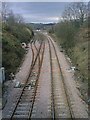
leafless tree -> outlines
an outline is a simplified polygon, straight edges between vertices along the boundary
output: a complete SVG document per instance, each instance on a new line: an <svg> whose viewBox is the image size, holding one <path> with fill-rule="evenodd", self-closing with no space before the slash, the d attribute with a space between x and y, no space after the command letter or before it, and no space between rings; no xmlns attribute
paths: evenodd
<svg viewBox="0 0 90 120"><path fill-rule="evenodd" d="M24 23L24 21L23 17L19 14L17 14L16 16L15 14L15 19L17 23Z"/></svg>
<svg viewBox="0 0 90 120"><path fill-rule="evenodd" d="M9 24L14 24L15 22L15 16L13 12L12 13L12 9L8 15L7 20L8 25Z"/></svg>
<svg viewBox="0 0 90 120"><path fill-rule="evenodd" d="M7 3L3 2L2 5L2 21L4 22L8 22L9 24L18 23L23 23L24 21L23 17L21 15L17 14L15 15L12 10L10 10Z"/></svg>
<svg viewBox="0 0 90 120"><path fill-rule="evenodd" d="M88 7L87 3L81 2L74 2L76 3L71 3L65 10L63 14L64 21L65 20L80 20L80 21L82 24L87 17L88 13Z"/></svg>
<svg viewBox="0 0 90 120"><path fill-rule="evenodd" d="M6 22L8 16L10 11L8 6L6 2L2 2L2 21L5 22Z"/></svg>

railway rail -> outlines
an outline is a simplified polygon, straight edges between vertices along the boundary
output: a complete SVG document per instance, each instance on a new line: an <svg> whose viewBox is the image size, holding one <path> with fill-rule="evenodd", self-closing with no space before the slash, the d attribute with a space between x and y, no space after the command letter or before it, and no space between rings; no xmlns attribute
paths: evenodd
<svg viewBox="0 0 90 120"><path fill-rule="evenodd" d="M13 118L17 120L19 118L24 119L24 118L28 120L34 118L47 118L49 115L50 119L54 120L58 118L68 118L72 120L76 117L73 110L72 111L72 106L70 102L70 96L68 96L67 92L67 88L63 77L59 59L56 48L51 38L47 36L46 35L47 39L39 43L40 45L38 48L35 42L31 44L32 54L32 59L30 72L28 78L25 83L23 89L21 89L21 93L18 97L18 99L16 103L14 105L15 107L10 117L9 116L10 120L13 120ZM48 73L49 74L45 73L45 68ZM43 101L44 99L48 99L44 101ZM46 94L43 97L42 95ZM47 89L46 92L45 91L45 89ZM39 96L39 100L37 99ZM45 76L50 75L47 77ZM42 103L47 102L44 104ZM44 57L48 56L47 57L47 58ZM42 108L45 107L45 109ZM41 98L44 97L43 99ZM33 112L35 112L36 110L36 113ZM34 110L35 107L35 111ZM41 94L41 97L40 95ZM48 108L50 109L47 109Z"/></svg>
<svg viewBox="0 0 90 120"><path fill-rule="evenodd" d="M52 108L51 106L52 110L52 117L53 119L58 118L71 118L72 120L72 115L71 108L69 102L68 97L66 93L66 89L64 84L61 70L60 65L56 51L55 47L51 39L49 37L48 39L49 49L50 55L50 59L51 63L50 61L51 67L51 81L52 85L51 83L52 87Z"/></svg>
<svg viewBox="0 0 90 120"><path fill-rule="evenodd" d="M38 75L37 75L37 79L36 79L34 91L35 91L33 96L35 97L33 98L33 103L32 103L31 111L29 116L29 118L31 118L32 112L33 111L33 106L34 106L35 98L36 97L36 93L37 93L37 86L38 86L39 76L40 76L41 68L42 67L43 57L44 56L44 50L45 50L45 43L43 42L41 44L43 44L43 45L40 51L39 50L34 43L35 49L38 51L39 54L38 54ZM41 51L43 51L41 52ZM41 54L40 53L41 53ZM36 69L36 68L35 69Z"/></svg>
<svg viewBox="0 0 90 120"><path fill-rule="evenodd" d="M45 110L43 109L43 105L47 110L48 105L47 103L45 107L44 104L46 103L42 104L42 99L43 101L42 97L44 97L43 94L46 93L42 91L46 91L45 90L46 81L45 83L46 80L42 79L39 83L40 84L38 89L41 89L37 91L40 93L37 93L37 97L38 99L35 100L36 104L35 105L34 114L31 115L33 119L34 118L48 118L46 117L50 116L50 118L54 120L54 119L59 118L71 118L72 120L72 115L71 108L68 102L68 98L66 93L66 89L65 89L62 75L59 62L57 54L54 46L52 41L50 39L46 40L46 44L47 44L47 40L48 41L50 61L51 74L51 78L50 81L48 79L47 87L49 83L50 82L52 83L50 84L49 88L51 88L51 99L49 103L51 105L50 109L48 109L51 113L50 114L52 115L48 115L48 112ZM43 92L42 96L40 97L38 94L41 94ZM48 86L46 89L47 89L48 92ZM45 111L40 111L43 110ZM48 96L48 94L46 95ZM48 99L48 97L46 98ZM50 100L46 100L48 101ZM44 62L43 63L44 65ZM43 73L43 70L42 71Z"/></svg>
<svg viewBox="0 0 90 120"><path fill-rule="evenodd" d="M9 114L11 111L11 115L9 115L9 119L11 120L21 118L29 118L31 114L32 110L35 97L36 93L38 78L39 80L40 71L42 63L43 56L44 52L44 43L42 42L41 41L40 46L38 50L34 44L34 46L37 52L36 56L34 55L34 51L31 43L32 55L32 62L30 71L27 81L26 79L26 83L24 85L23 89L21 90L21 94L17 96L17 101L14 103L13 104L14 110L9 111ZM42 56L40 60L39 54L41 50L43 51L41 56Z"/></svg>
<svg viewBox="0 0 90 120"><path fill-rule="evenodd" d="M32 119L39 118L51 118L51 82L50 73L51 75L50 70L50 66L49 51L47 41L46 39L45 44L45 51L43 61L42 67L39 79L38 84L37 92L34 105L33 110L31 117Z"/></svg>
<svg viewBox="0 0 90 120"><path fill-rule="evenodd" d="M88 120L88 110L87 106L88 107L84 101L82 101L82 100L78 95L79 91L76 89L75 82L71 80L73 79L70 77L68 75L66 79L64 75L63 77L63 74L65 74L64 70L62 75L62 72L61 66L62 60L60 63L61 58L58 56L59 54L58 50L54 42L50 36L47 36L47 37L49 40L50 47L48 48L52 49L49 51L51 51L50 56L51 60L52 82L52 97L53 103L52 107L54 111L53 110L54 116L54 118L68 118L72 119L81 118L87 118ZM68 78L70 79L67 79Z"/></svg>

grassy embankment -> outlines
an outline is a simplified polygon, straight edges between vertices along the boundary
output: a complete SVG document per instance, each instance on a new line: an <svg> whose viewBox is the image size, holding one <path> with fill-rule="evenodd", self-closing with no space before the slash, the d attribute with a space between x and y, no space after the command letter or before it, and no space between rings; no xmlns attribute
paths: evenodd
<svg viewBox="0 0 90 120"><path fill-rule="evenodd" d="M90 30L87 26L87 23L86 22L81 26L76 25L75 23L67 22L60 22L62 23L59 23L55 26L55 30L53 34L57 41L60 47L61 46L65 51L65 52L70 58L72 62L73 66L77 67L76 68L75 74L76 78L76 81L78 85L78 89L79 89L85 100L86 99L87 101L88 97L87 99L88 87L88 44L90 36L88 36L88 33Z"/></svg>
<svg viewBox="0 0 90 120"><path fill-rule="evenodd" d="M23 48L22 47L21 43L24 42L27 44L29 43L33 36L33 32L31 28L28 26L27 26L23 23L24 24L20 23L15 23L12 25L7 23L3 23L2 30L2 65L5 69L5 73L6 81L9 80L11 80L10 74L13 73L15 74L16 73L18 68L19 68L21 64L23 59L26 52L27 51ZM5 106L8 92L8 89L9 85L3 84L3 87L0 87L0 88L4 89L2 91L3 100L2 103L3 101L2 105L3 107ZM7 94L4 94L5 93Z"/></svg>
<svg viewBox="0 0 90 120"><path fill-rule="evenodd" d="M23 57L25 53L25 50L21 47L21 43L24 42L27 44L29 43L33 35L33 33L30 27L28 27L24 24L16 23L12 25L6 24L3 23L2 36L2 42L3 46L2 49L2 64L4 68L5 66L6 79L7 79L11 78L9 77L11 72L14 73L15 73L20 64ZM29 33L28 31L29 28Z"/></svg>

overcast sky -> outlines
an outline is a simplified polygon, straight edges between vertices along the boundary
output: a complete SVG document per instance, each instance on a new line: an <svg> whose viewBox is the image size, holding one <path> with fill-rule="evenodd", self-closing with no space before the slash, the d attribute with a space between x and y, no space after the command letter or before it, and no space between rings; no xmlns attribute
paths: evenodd
<svg viewBox="0 0 90 120"><path fill-rule="evenodd" d="M67 5L70 3L66 2L8 2L9 8L12 9L15 14L19 14L23 16L25 20L25 22L30 22L43 23L58 22L61 18L62 13Z"/></svg>
<svg viewBox="0 0 90 120"><path fill-rule="evenodd" d="M63 11L65 10L65 6L66 7L71 3L69 2L7 2L7 5L8 3L10 9L12 9L15 14L19 14L22 15L25 21L25 22L29 22L30 24L30 22L39 23L50 23L57 22L61 20L62 20L62 16L61 18ZM84 0L80 0L78 1L82 1L86 2ZM18 0L14 0L16 1ZM32 0L34 1L36 0Z"/></svg>

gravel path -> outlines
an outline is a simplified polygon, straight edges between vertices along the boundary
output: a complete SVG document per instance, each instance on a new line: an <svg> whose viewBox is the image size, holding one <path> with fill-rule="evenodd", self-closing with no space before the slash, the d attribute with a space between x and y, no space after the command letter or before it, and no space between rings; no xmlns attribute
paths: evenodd
<svg viewBox="0 0 90 120"><path fill-rule="evenodd" d="M49 54L49 50L48 43L46 43L45 46L45 53L44 55L42 67L40 75L39 80L37 91L36 97L34 105L33 109L34 107L32 114L32 118L50 118L51 116L51 107L50 109L51 105L51 87L50 89L51 84L50 69L50 63Z"/></svg>
<svg viewBox="0 0 90 120"><path fill-rule="evenodd" d="M25 59L18 73L17 73L15 78L17 78L15 79L22 83L24 83L28 77L29 72L31 64L32 58L32 51L29 43L29 49L27 55L26 53Z"/></svg>

